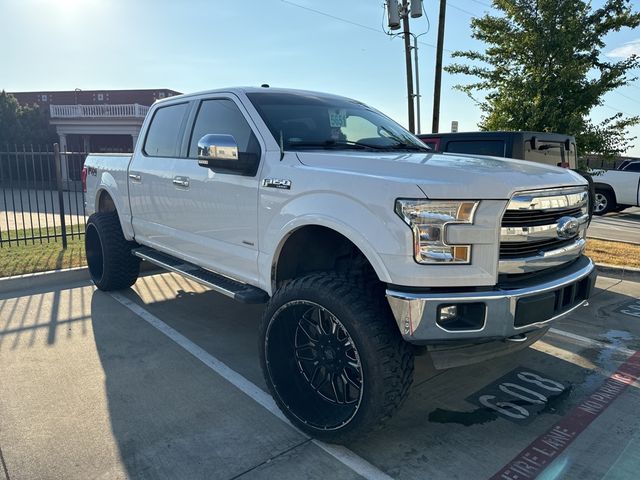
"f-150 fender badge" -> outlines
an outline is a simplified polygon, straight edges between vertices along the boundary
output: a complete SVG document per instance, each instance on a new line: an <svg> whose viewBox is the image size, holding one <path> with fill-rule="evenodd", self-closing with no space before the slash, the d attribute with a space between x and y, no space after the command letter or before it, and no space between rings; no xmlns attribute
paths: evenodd
<svg viewBox="0 0 640 480"><path fill-rule="evenodd" d="M265 178L262 183L263 187L268 187L273 188L291 190L291 180L281 179L269 178Z"/></svg>

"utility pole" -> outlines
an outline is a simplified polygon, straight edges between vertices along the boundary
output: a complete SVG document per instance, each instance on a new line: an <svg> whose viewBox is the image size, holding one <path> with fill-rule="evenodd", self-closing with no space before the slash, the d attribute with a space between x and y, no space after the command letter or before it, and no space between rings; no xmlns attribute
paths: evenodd
<svg viewBox="0 0 640 480"><path fill-rule="evenodd" d="M412 132L419 134L421 133L421 112L420 105L421 99L419 81L418 51L418 38L416 35L412 34L414 42L413 48L414 54L415 80L415 93L416 123L416 132Z"/></svg>
<svg viewBox="0 0 640 480"><path fill-rule="evenodd" d="M409 0L402 0L402 9L401 14L403 26L403 31L405 51L406 72L407 82L408 120L409 131L415 133L414 95L413 90L413 79L412 66L411 49L409 19Z"/></svg>
<svg viewBox="0 0 640 480"><path fill-rule="evenodd" d="M432 133L438 133L439 129L440 104L441 90L442 63L445 25L446 5L446 0L440 0L440 4L437 41L436 54L436 63L435 70L434 91L433 114Z"/></svg>

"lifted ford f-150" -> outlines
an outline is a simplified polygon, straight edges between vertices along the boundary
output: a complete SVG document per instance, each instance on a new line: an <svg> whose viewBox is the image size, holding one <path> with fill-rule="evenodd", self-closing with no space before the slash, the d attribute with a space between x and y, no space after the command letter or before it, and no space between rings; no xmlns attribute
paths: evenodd
<svg viewBox="0 0 640 480"><path fill-rule="evenodd" d="M277 404L294 424L311 435L330 441L346 442L381 424L403 403L412 382L415 352L427 352L438 369L481 361L528 346L541 337L554 321L586 302L596 276L592 262L583 253L589 219L587 182L568 169L516 160L435 154L409 132L375 109L348 98L312 92L264 88L234 88L174 97L154 103L146 117L133 155L89 155L85 164L87 210L91 215L86 226L86 252L92 280L101 290L126 289L137 281L141 259L181 274L241 302L266 303L259 334L260 358L265 380Z"/></svg>

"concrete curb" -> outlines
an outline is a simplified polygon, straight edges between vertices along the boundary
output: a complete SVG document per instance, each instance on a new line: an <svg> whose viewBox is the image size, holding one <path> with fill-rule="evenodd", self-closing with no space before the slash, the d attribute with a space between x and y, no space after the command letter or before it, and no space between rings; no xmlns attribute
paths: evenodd
<svg viewBox="0 0 640 480"><path fill-rule="evenodd" d="M613 265L597 263L596 268L599 274L609 277L618 279L636 282L640 282L640 269L631 267L622 267Z"/></svg>
<svg viewBox="0 0 640 480"><path fill-rule="evenodd" d="M3 294L17 291L47 288L82 283L90 283L90 275L87 267L76 267L67 269L47 271L15 276L0 278L0 294ZM141 262L141 276L143 276L160 270L154 265L147 262Z"/></svg>
<svg viewBox="0 0 640 480"><path fill-rule="evenodd" d="M78 267L76 268L62 269L8 277L0 278L0 294L22 290L33 289L48 287L60 286L73 283L77 283L90 280L89 272L87 267Z"/></svg>

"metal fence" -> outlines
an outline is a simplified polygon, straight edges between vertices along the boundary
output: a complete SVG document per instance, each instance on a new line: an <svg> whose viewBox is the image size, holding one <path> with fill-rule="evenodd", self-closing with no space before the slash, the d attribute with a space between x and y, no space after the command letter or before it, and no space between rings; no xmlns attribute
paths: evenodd
<svg viewBox="0 0 640 480"><path fill-rule="evenodd" d="M81 178L81 171L87 154L82 152L59 152L58 144L42 146L0 146L0 248L22 245L31 245L61 241L63 248L67 247L68 240L78 238L84 235L85 216L84 199Z"/></svg>

